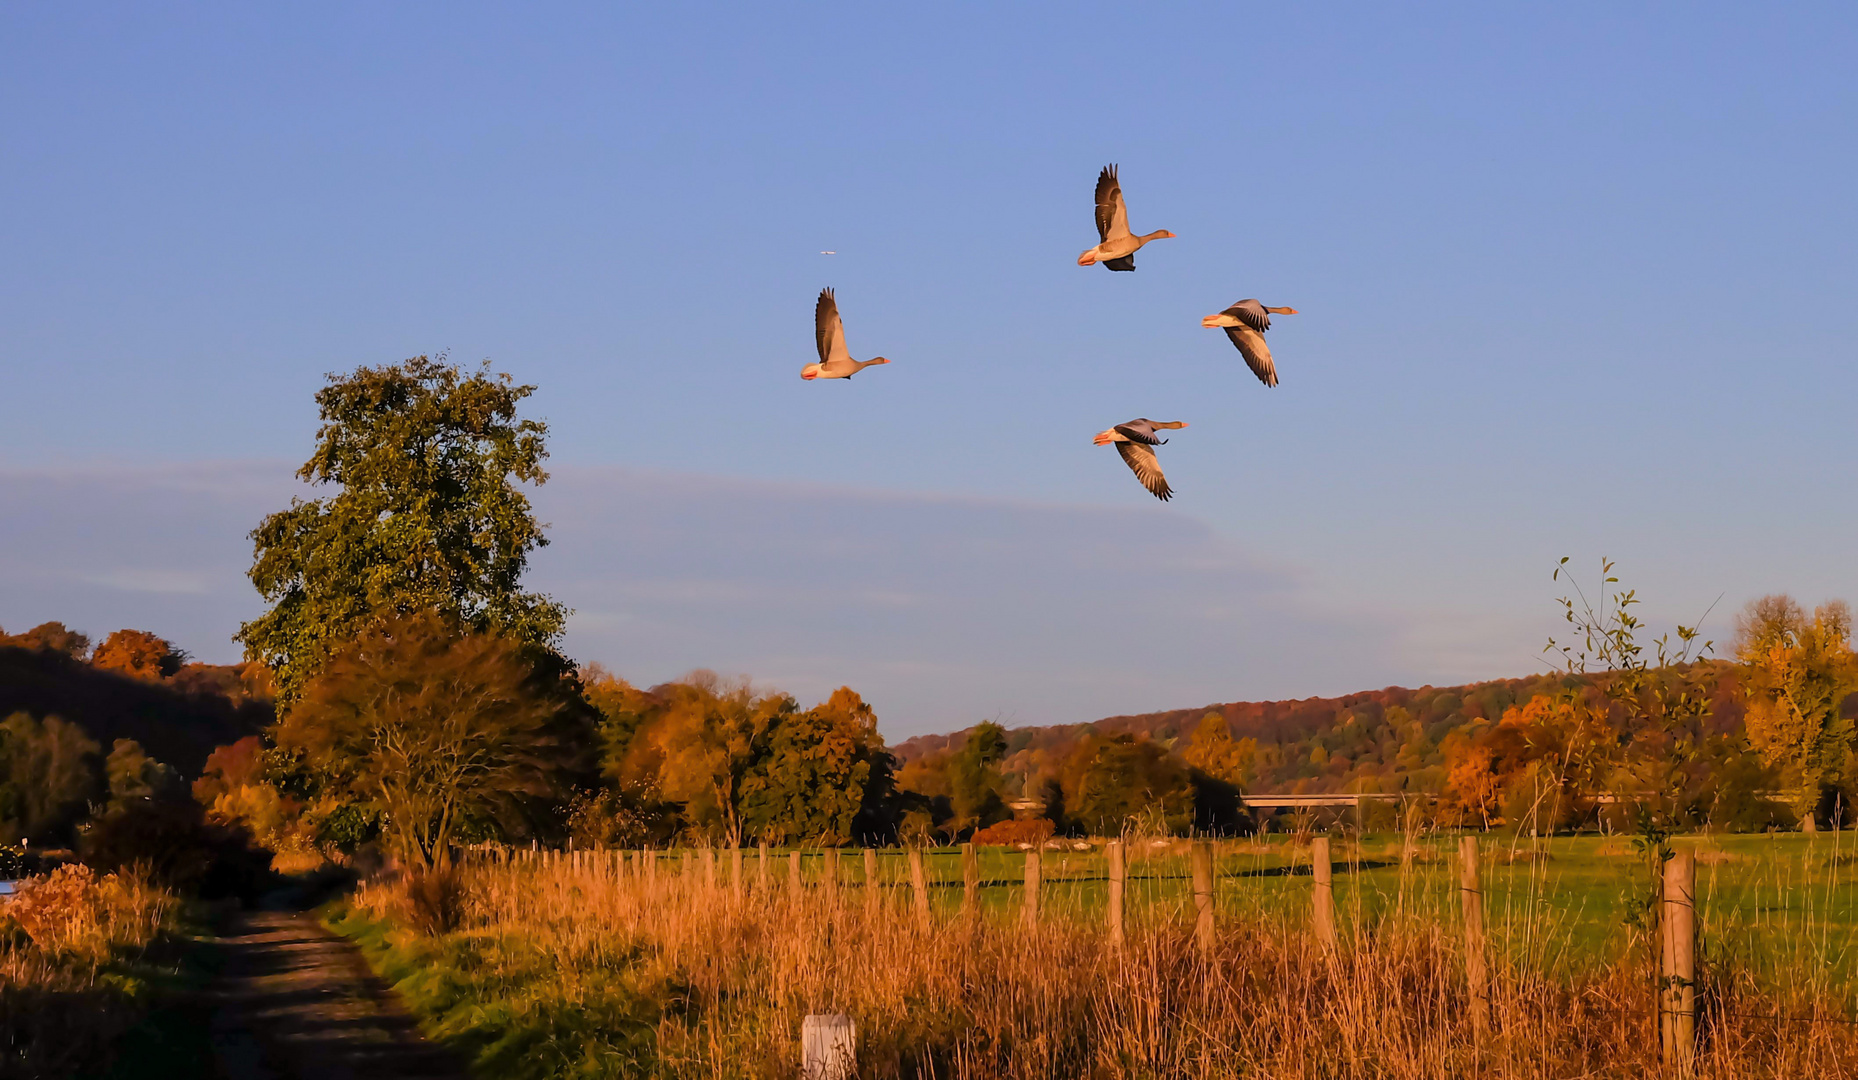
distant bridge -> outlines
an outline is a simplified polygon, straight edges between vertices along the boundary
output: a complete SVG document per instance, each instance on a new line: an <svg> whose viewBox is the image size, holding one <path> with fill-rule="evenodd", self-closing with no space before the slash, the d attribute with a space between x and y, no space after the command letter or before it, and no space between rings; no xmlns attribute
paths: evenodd
<svg viewBox="0 0 1858 1080"><path fill-rule="evenodd" d="M1437 796L1422 793L1408 794L1390 793L1336 794L1269 795L1242 796L1242 801L1247 807L1276 809L1336 806L1356 806L1366 802L1396 802L1408 798L1432 800Z"/></svg>

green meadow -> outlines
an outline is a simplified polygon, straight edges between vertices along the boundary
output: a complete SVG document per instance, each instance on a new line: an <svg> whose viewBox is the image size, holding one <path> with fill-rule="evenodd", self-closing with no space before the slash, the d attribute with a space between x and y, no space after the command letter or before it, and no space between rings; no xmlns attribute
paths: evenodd
<svg viewBox="0 0 1858 1080"><path fill-rule="evenodd" d="M1849 975L1858 956L1858 838L1836 833L1698 835L1673 838L1673 847L1697 852L1698 903L1706 957L1760 973L1783 969ZM1486 832L1479 837L1487 921L1492 939L1509 963L1540 969L1586 968L1646 947L1643 929L1653 886L1652 864L1626 837L1587 835L1531 838ZM1374 934L1388 919L1406 916L1436 919L1449 927L1457 917L1457 845L1461 834L1434 833L1417 837L1412 858L1402 862L1402 835L1372 834L1333 840L1333 887L1343 934ZM1283 835L1263 841L1215 841L1217 915L1264 915L1290 925L1308 918L1313 885L1308 845ZM1134 924L1185 920L1193 902L1189 861L1184 841L1131 841L1125 890L1126 917ZM1040 907L1044 919L1102 920L1105 916L1110 868L1100 844L1085 850L1042 851ZM1010 918L1023 908L1025 854L990 846L979 850L980 904L992 916ZM959 848L929 848L925 860L933 909L940 918L954 914L963 902L963 878ZM892 847L878 852L878 880L890 889L908 889L907 854ZM848 889L864 885L863 857L854 849L839 855L839 879ZM802 876L811 885L826 875L823 852L802 851ZM768 874L783 882L790 872L787 851L770 852ZM758 875L757 852L745 852L745 874Z"/></svg>

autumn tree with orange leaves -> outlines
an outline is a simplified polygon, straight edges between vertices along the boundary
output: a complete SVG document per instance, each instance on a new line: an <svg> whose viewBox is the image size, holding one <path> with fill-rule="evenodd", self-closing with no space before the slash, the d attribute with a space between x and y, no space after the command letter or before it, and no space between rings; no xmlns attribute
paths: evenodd
<svg viewBox="0 0 1858 1080"><path fill-rule="evenodd" d="M91 662L94 667L144 679L157 680L171 676L178 672L186 659L186 654L172 643L149 632L123 628L109 635L92 653Z"/></svg>

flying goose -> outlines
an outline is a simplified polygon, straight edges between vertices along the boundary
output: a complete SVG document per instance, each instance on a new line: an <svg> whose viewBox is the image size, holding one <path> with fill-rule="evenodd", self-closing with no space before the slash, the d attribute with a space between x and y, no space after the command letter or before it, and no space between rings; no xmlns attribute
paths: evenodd
<svg viewBox="0 0 1858 1080"><path fill-rule="evenodd" d="M1099 245L1080 254L1077 265L1086 266L1101 263L1113 271L1133 271L1135 267L1133 254L1149 241L1162 238L1174 238L1175 234L1164 229L1140 236L1131 234L1128 224L1126 207L1118 179L1117 166L1112 164L1101 171L1095 190L1095 222L1101 241Z"/></svg>
<svg viewBox="0 0 1858 1080"><path fill-rule="evenodd" d="M1189 425L1185 421L1158 422L1139 418L1098 433L1094 438L1094 445L1114 443L1120 455L1146 489L1160 499L1167 502L1173 494L1158 464L1153 446L1165 444L1168 440L1155 437L1156 429L1181 429Z"/></svg>
<svg viewBox="0 0 1858 1080"><path fill-rule="evenodd" d="M882 355L866 361L856 361L850 356L845 343L843 324L839 314L833 290L829 287L822 290L816 303L816 340L819 362L806 364L800 373L804 381L822 378L849 378L865 367L890 363Z"/></svg>
<svg viewBox="0 0 1858 1080"><path fill-rule="evenodd" d="M1277 386L1278 380L1272 356L1262 334L1270 327L1270 314L1298 314L1293 307L1265 307L1257 299L1244 299L1217 314L1203 317L1202 326L1208 328L1221 327L1240 352L1255 375L1268 387Z"/></svg>

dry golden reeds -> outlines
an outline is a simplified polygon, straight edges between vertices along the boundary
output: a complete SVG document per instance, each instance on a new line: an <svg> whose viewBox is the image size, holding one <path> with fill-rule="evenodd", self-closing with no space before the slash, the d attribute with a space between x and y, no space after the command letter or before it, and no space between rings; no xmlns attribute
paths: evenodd
<svg viewBox="0 0 1858 1080"><path fill-rule="evenodd" d="M1526 961L1497 962L1489 1035L1479 1039L1469 1021L1462 955L1445 912L1408 911L1352 927L1336 948L1323 948L1295 919L1225 910L1211 952L1196 950L1188 921L1171 906L1149 907L1118 949L1092 919L1051 909L1034 928L1014 916L953 916L922 929L910 912L908 887L887 887L874 905L862 884L746 887L659 867L651 876L613 854L571 861L486 859L462 870L461 927L447 945L473 951L472 974L486 993L528 971L528 1007L537 1008L535 973L544 971L549 993L597 1016L604 994L651 995L652 1071L675 1077L787 1076L795 1069L800 1021L808 1013L845 1012L858 1026L860 1074L868 1077L1032 1078L1113 1077L1642 1077L1660 1070L1653 988L1635 957L1579 968L1541 940L1558 930L1546 925L1533 934ZM1707 998L1701 1074L1730 1078L1858 1076L1858 1036L1842 993L1811 979L1781 994L1718 965ZM403 900L380 888L358 898L382 915L402 909Z"/></svg>
<svg viewBox="0 0 1858 1080"><path fill-rule="evenodd" d="M171 924L174 897L132 874L97 874L82 865L70 865L22 882L16 894L0 907L0 1076L59 1077L89 1074L106 1063L115 1037L138 1020L142 1008L120 976L104 970L111 961L140 953Z"/></svg>
<svg viewBox="0 0 1858 1080"><path fill-rule="evenodd" d="M85 865L73 864L59 867L47 875L25 879L1 913L19 928L38 951L50 957L72 958L98 965L121 950L138 950L146 947L165 925L172 908L172 896L132 874L97 874Z"/></svg>

